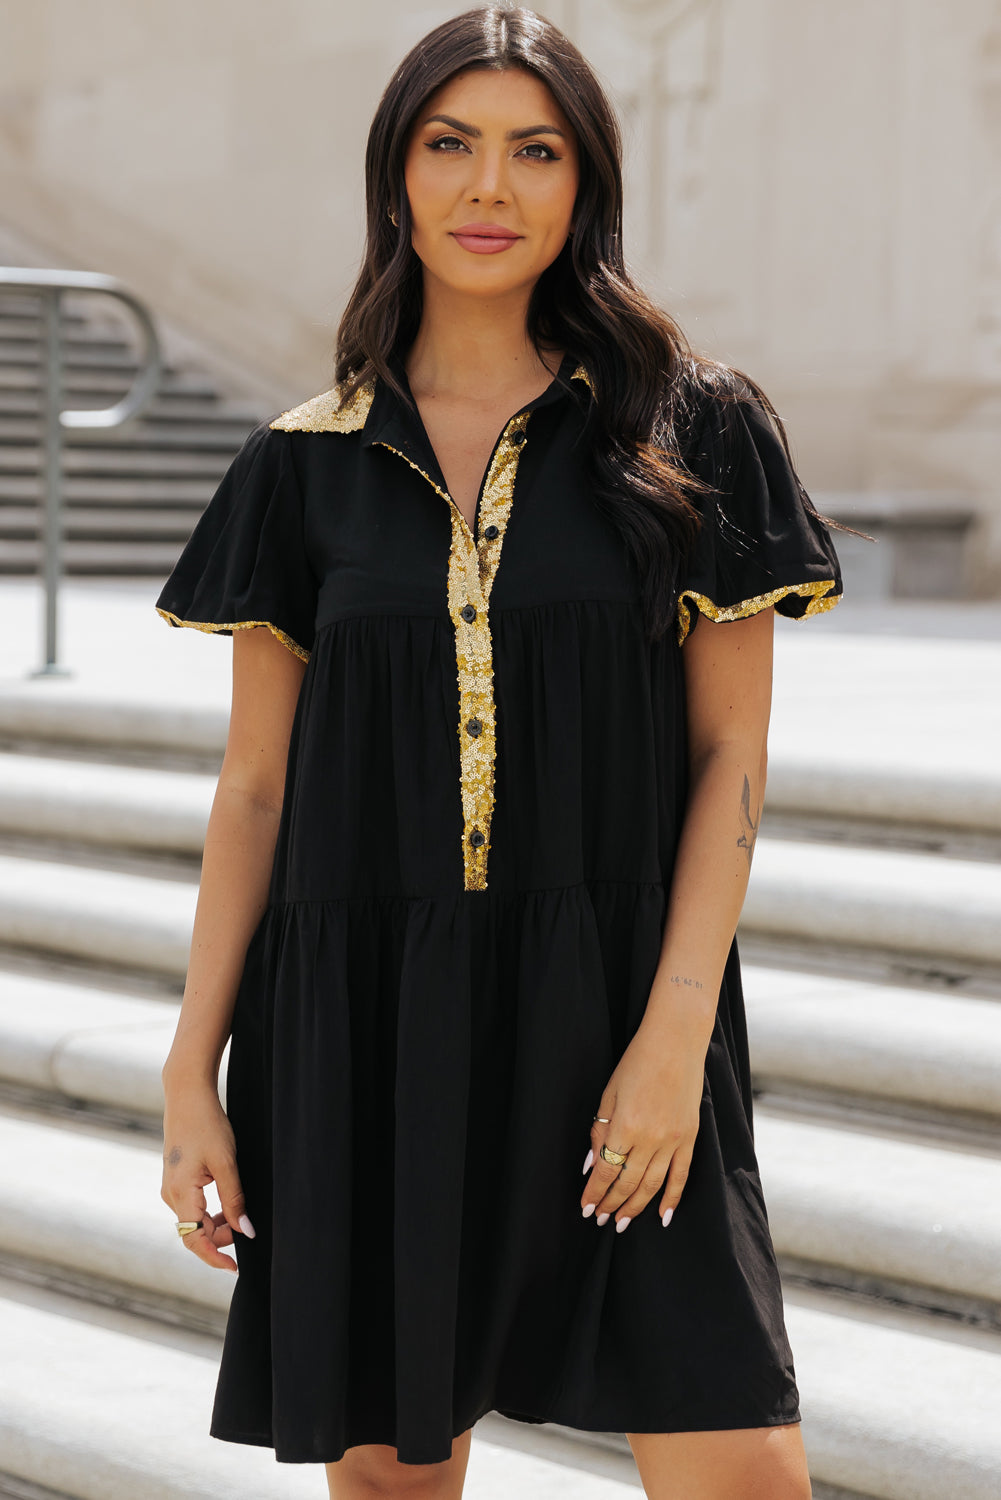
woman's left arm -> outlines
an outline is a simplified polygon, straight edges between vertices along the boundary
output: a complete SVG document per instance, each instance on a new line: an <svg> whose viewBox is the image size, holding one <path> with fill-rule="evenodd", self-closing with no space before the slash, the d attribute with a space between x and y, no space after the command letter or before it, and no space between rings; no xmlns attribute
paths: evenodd
<svg viewBox="0 0 1001 1500"><path fill-rule="evenodd" d="M620 1230L663 1188L658 1213L666 1224L678 1204L688 1172L698 1128L706 1053L713 1030L723 973L745 895L765 788L772 673L773 612L770 608L743 620L719 623L701 617L681 647L686 687L690 780L688 803L675 861L660 959L642 1020L607 1085L596 1113L610 1121L591 1125L590 1175L580 1203L585 1217L596 1211L599 1224L614 1212ZM598 1153L602 1143L630 1158L622 1168L605 1162Z"/></svg>

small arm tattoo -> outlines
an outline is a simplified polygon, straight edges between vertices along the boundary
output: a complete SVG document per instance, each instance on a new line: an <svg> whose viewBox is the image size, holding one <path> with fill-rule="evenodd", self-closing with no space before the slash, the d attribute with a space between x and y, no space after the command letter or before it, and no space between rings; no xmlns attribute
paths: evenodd
<svg viewBox="0 0 1001 1500"><path fill-rule="evenodd" d="M675 974L670 976L671 982L682 985L699 989L703 988L702 982L696 979Z"/></svg>
<svg viewBox="0 0 1001 1500"><path fill-rule="evenodd" d="M760 820L760 811L757 818L752 817L750 805L750 786L748 778L745 773L741 798L740 813L741 833L737 841L737 846L746 850L749 868L751 864Z"/></svg>
<svg viewBox="0 0 1001 1500"><path fill-rule="evenodd" d="M167 1164L173 1167L178 1165L182 1158L182 1152L180 1147L174 1146L170 1151L166 1157Z"/></svg>

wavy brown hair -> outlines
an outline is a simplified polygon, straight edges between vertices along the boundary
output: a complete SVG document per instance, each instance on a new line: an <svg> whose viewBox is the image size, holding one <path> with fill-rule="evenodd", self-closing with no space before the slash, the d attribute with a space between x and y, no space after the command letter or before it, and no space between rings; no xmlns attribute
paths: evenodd
<svg viewBox="0 0 1001 1500"><path fill-rule="evenodd" d="M635 284L623 264L621 136L614 110L587 61L570 40L546 18L524 7L486 6L458 14L430 31L402 59L382 95L369 131L366 154L367 239L361 269L338 328L334 377L348 395L375 372L408 401L388 362L414 342L423 309L422 264L413 249L404 168L409 136L426 99L455 73L472 69L528 69L547 86L576 131L580 169L572 236L533 287L527 313L527 334L536 349L565 347L586 369L593 385L588 456L596 504L620 531L639 571L648 635L656 639L674 622L682 570L700 523L691 493L712 488L687 470L680 456L684 432L695 414L697 392L709 390L725 399L756 398L773 422L792 463L784 425L764 391L745 373L695 352L677 323ZM806 506L815 509L800 484Z"/></svg>

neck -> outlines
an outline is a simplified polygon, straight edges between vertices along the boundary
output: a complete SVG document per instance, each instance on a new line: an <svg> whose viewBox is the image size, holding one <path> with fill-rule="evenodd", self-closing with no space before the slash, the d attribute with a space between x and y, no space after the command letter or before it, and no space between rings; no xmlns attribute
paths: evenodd
<svg viewBox="0 0 1001 1500"><path fill-rule="evenodd" d="M542 361L529 340L525 324L526 298L488 299L458 293L435 282L426 283L422 322L404 363L415 399L432 394L440 399L473 397L486 403L534 381L546 382L557 373L562 355L561 350L544 350L545 357Z"/></svg>

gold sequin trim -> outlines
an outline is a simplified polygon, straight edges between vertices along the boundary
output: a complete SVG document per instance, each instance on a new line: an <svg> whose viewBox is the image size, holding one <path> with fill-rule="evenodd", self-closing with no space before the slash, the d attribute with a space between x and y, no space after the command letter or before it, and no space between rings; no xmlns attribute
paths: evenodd
<svg viewBox="0 0 1001 1500"><path fill-rule="evenodd" d="M207 633L233 632L239 630L261 627L266 628L291 652L305 662L309 661L310 653L293 640L293 638L270 622L253 620L219 624L186 620L157 606L157 612L165 621L174 626L191 628Z"/></svg>
<svg viewBox="0 0 1001 1500"><path fill-rule="evenodd" d="M349 432L361 429L364 425L375 394L376 378L373 374L358 390L352 400L344 402L341 398L342 385L338 385L286 411L268 425L274 429L292 431L325 432ZM593 393L594 387L584 366L579 364L570 379L583 379Z"/></svg>
<svg viewBox="0 0 1001 1500"><path fill-rule="evenodd" d="M448 607L455 631L457 676L459 692L460 789L463 818L462 850L465 890L485 890L494 798L494 773L496 753L496 715L493 688L493 658L488 606L512 504L517 467L526 438L515 441L515 434L525 434L531 411L513 416L502 433L485 479L479 507L480 545L452 497L418 464L390 443L377 439L376 444L396 453L427 480L450 506L451 538L448 571ZM363 427L374 396L375 376L361 386L352 402L342 403L338 386L284 413L269 426L285 430L350 432ZM576 366L571 379L583 379L593 393L594 387L583 365ZM463 609L473 609L473 619L463 619ZM489 527L496 527L496 536L484 535ZM199 626L211 630L225 627Z"/></svg>
<svg viewBox="0 0 1001 1500"><path fill-rule="evenodd" d="M486 890L494 796L494 773L496 753L496 711L494 698L492 638L489 623L489 600L499 563L513 496L517 467L526 439L516 440L516 434L525 433L531 412L523 412L510 419L493 454L480 498L479 513L480 545L453 498L419 465L388 443L376 441L399 455L423 476L449 504L452 531L448 570L447 603L455 631L457 676L459 695L460 790L463 819L462 848L465 890ZM489 538L484 533L494 526L498 534ZM463 611L473 611L471 620L464 617Z"/></svg>
<svg viewBox="0 0 1001 1500"><path fill-rule="evenodd" d="M835 584L834 578L784 586L764 594L752 597L732 606L720 607L705 596L690 590L683 590L678 601L677 629L679 644L683 643L690 630L691 618L686 599L691 599L702 613L715 622L731 621L748 617L774 604L780 599L790 594L796 594L810 600L803 614L792 618L803 619L834 608L841 600L841 594L824 597Z"/></svg>
<svg viewBox="0 0 1001 1500"><path fill-rule="evenodd" d="M338 385L288 410L269 424L272 429L317 432L337 431L348 432L360 429L364 426L375 393L375 377L371 376L356 392L350 400L342 400L342 386Z"/></svg>

